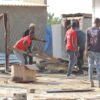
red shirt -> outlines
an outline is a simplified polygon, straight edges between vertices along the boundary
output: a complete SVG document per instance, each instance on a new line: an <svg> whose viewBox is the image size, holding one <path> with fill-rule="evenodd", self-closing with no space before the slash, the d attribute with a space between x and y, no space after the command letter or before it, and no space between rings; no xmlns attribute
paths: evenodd
<svg viewBox="0 0 100 100"><path fill-rule="evenodd" d="M71 27L66 33L66 37L67 41L66 46L66 50L76 51L78 49L74 47L72 42L73 40L71 39L74 39L74 44L78 45L77 44L77 38L76 33Z"/></svg>
<svg viewBox="0 0 100 100"><path fill-rule="evenodd" d="M31 42L30 35L23 37L18 41L16 43L13 47L18 49L21 50L25 51L26 50L29 45L30 47ZM23 43L24 41L28 42L26 44L26 46L23 45Z"/></svg>

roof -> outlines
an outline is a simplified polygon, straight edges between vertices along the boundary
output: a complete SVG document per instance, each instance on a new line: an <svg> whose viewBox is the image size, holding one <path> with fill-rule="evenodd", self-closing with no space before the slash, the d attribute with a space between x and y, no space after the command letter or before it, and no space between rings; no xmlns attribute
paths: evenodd
<svg viewBox="0 0 100 100"><path fill-rule="evenodd" d="M83 17L92 18L92 14L80 13L76 13L74 14L62 14L62 17Z"/></svg>
<svg viewBox="0 0 100 100"><path fill-rule="evenodd" d="M29 6L30 7L35 6L39 7L37 6L42 7L47 7L47 5L45 4L38 4L34 3L30 2L32 3L28 2L18 1L0 1L0 6Z"/></svg>

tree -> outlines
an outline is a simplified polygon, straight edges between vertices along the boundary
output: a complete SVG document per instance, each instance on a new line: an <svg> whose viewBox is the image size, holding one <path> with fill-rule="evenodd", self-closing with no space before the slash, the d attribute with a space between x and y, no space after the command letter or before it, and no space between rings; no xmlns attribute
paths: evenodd
<svg viewBox="0 0 100 100"><path fill-rule="evenodd" d="M61 19L59 17L55 17L54 14L55 13L48 13L47 18L47 23L52 25L53 24L57 24L61 23Z"/></svg>

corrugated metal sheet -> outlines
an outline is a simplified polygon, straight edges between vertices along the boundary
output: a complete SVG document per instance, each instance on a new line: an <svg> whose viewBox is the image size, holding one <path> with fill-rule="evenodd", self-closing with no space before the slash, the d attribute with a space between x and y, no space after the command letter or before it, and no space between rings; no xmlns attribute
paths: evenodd
<svg viewBox="0 0 100 100"><path fill-rule="evenodd" d="M11 54L9 58L9 63L16 63L20 62L16 57L14 54ZM5 54L4 53L0 53L0 64L5 64Z"/></svg>
<svg viewBox="0 0 100 100"><path fill-rule="evenodd" d="M80 13L76 13L74 14L62 14L62 17L83 17L92 18L92 14Z"/></svg>
<svg viewBox="0 0 100 100"><path fill-rule="evenodd" d="M47 5L45 4L39 4L26 2L18 1L0 1L0 6L29 6L30 7L35 6L39 7L37 6L42 7L47 7Z"/></svg>

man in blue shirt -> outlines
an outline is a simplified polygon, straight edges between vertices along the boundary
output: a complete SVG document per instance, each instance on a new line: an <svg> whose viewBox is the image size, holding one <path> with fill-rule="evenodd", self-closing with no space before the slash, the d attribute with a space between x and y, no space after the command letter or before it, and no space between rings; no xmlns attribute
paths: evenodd
<svg viewBox="0 0 100 100"><path fill-rule="evenodd" d="M85 48L85 44L86 38L85 40L86 36L84 35L86 35L83 31L79 29L79 22L77 22L77 27L76 31L77 37L78 51L79 55L78 53L77 64L77 65L79 68L78 74L83 74L83 70L82 67L84 63L84 54Z"/></svg>
<svg viewBox="0 0 100 100"><path fill-rule="evenodd" d="M77 33L78 42L79 50L79 54L77 62L77 66L79 67L79 72L77 73L82 74L83 74L82 65L83 67L84 61L84 57L85 43L85 33L83 31L79 30L75 33Z"/></svg>

